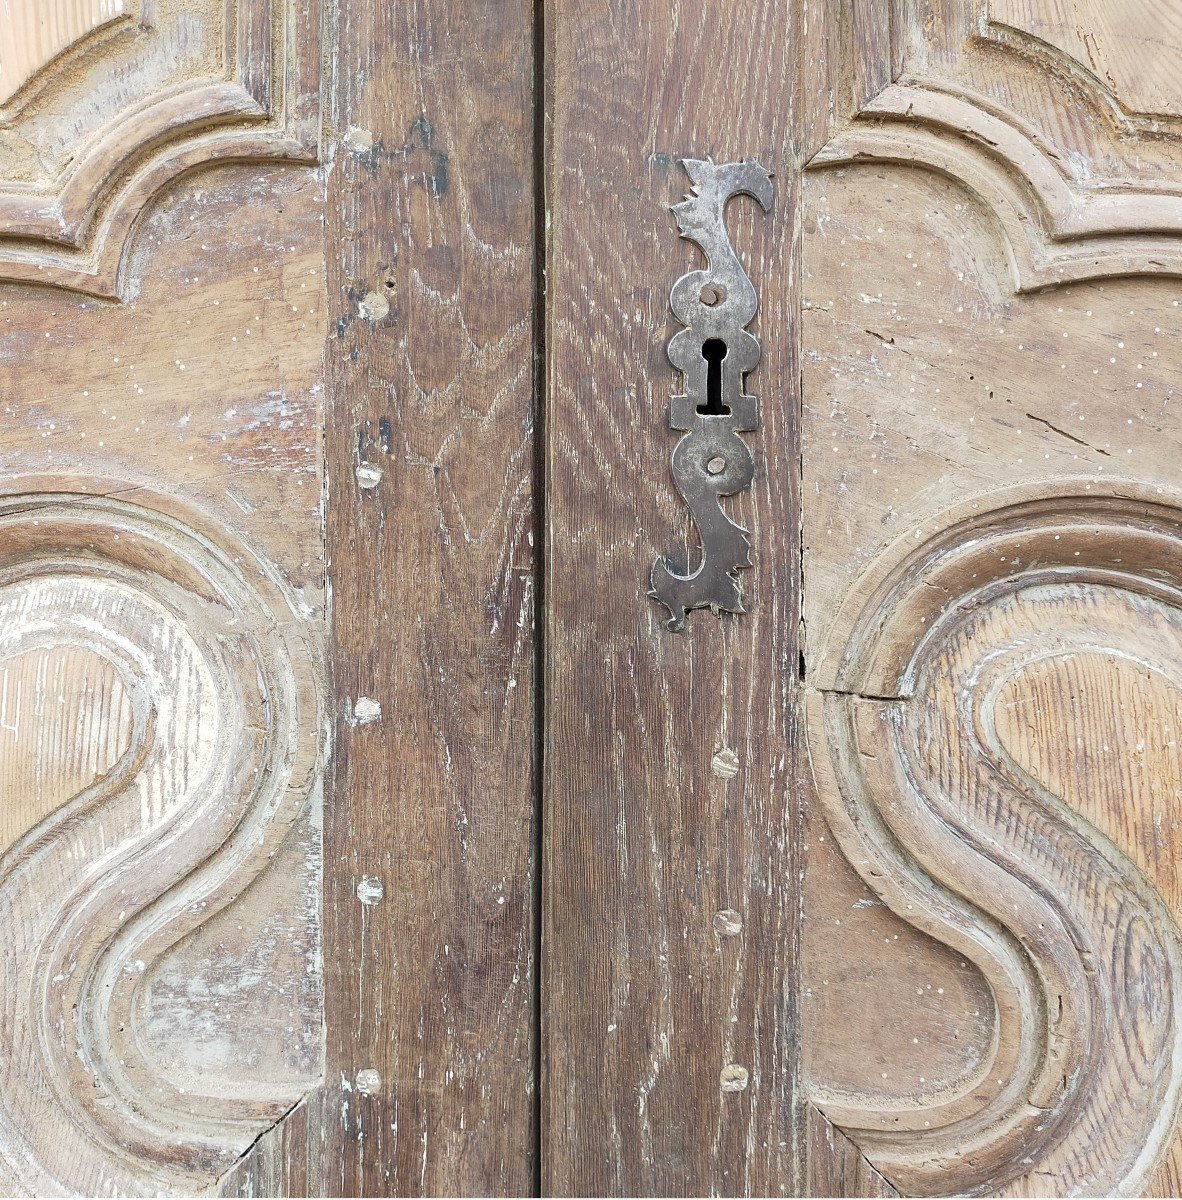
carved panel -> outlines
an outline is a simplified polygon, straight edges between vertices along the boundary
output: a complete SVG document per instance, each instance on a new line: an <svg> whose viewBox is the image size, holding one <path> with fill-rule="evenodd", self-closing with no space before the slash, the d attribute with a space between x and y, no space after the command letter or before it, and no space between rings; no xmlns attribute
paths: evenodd
<svg viewBox="0 0 1182 1200"><path fill-rule="evenodd" d="M7 104L24 85L57 56L95 31L131 16L122 0L61 0L56 4L47 4L42 0L8 0L5 9L5 21L0 27L0 104Z"/></svg>
<svg viewBox="0 0 1182 1200"><path fill-rule="evenodd" d="M1139 757L1148 754L1152 771L1177 726L1182 687L1182 512L1164 506L1085 495L1024 503L957 523L895 565L867 596L834 688L814 702L813 726L830 760L819 764L828 819L850 860L890 909L957 949L984 973L995 999L997 1032L992 1056L969 1088L907 1107L859 1111L816 1094L827 1117L849 1131L872 1163L905 1192L1042 1192L1101 1195L1126 1194L1145 1188L1176 1133L1182 1077L1182 939L1172 910L1131 857L1069 803L1071 789L1107 787L1153 823L1154 786L1140 792L1130 779ZM1084 740L1109 713L1121 680L1139 679L1140 716L1137 747ZM1087 715L1060 725L1043 712L1041 730L1015 726L1014 702L1058 674L1050 689L1064 705L1083 706ZM1072 754L1071 783L1055 768Z"/></svg>
<svg viewBox="0 0 1182 1200"><path fill-rule="evenodd" d="M105 296L118 295L125 244L148 200L174 176L199 164L222 158L279 158L314 162L319 144L319 0L160 0L144 6L129 0L17 0L0 39L0 278L50 283Z"/></svg>
<svg viewBox="0 0 1182 1200"><path fill-rule="evenodd" d="M803 181L803 417L806 680L811 768L803 956L806 991L805 1013L806 1087L823 1116L902 1193L1177 1194L1182 820L1176 798L1182 681L1182 499L1177 476L1182 426L1175 413L1182 296L1171 260L1179 141L1171 113L1139 114L1118 84L1102 83L1018 22L951 5L929 5L926 25L912 6L896 3L845 77L867 85ZM818 1184L832 1165L834 1138L817 1134ZM861 885L837 869L834 835Z"/></svg>
<svg viewBox="0 0 1182 1200"><path fill-rule="evenodd" d="M830 69L844 104L834 123L828 115L818 118L816 166L860 160L923 164L962 181L991 208L1010 242L1012 283L1019 290L1037 289L1059 281L1139 273L1182 274L1182 152L1177 38L1162 35L1162 24L1180 20L1169 6L1094 0L1082 5L1049 0L992 0L985 10L971 0L894 0L881 4L857 0L851 10L831 5Z"/></svg>
<svg viewBox="0 0 1182 1200"><path fill-rule="evenodd" d="M1182 14L1176 6L1156 0L989 0L986 10L987 34L1024 37L1035 52L1042 51L1052 58L1058 53L1070 61L1066 70L1090 74L1127 116L1170 117L1182 116Z"/></svg>
<svg viewBox="0 0 1182 1200"><path fill-rule="evenodd" d="M227 536L155 508L87 494L24 494L0 499L0 664L19 675L31 657L62 653L89 656L126 720L110 723L111 740L76 777L82 789L15 838L0 860L0 912L6 933L0 980L5 1050L0 1057L0 1184L6 1191L150 1194L203 1189L304 1092L309 1080L299 1068L238 1071L231 1076L211 1069L199 1036L178 1054L175 1024L185 1016L174 1003L159 1004L170 955L228 912L282 848L317 785L319 745L315 653L273 570ZM212 1008L244 985L248 946L233 956L223 930L219 987L205 992Z"/></svg>
<svg viewBox="0 0 1182 1200"><path fill-rule="evenodd" d="M133 719L128 694L117 671L107 659L90 649L54 645L7 658L0 665L0 847L1 852L62 803L108 774L130 746Z"/></svg>

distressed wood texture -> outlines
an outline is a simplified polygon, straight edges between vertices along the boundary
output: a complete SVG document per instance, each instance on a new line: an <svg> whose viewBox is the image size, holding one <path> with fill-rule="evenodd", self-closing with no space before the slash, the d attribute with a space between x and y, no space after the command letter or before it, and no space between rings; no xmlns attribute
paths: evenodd
<svg viewBox="0 0 1182 1200"><path fill-rule="evenodd" d="M0 286L0 467L0 910L4 932L0 997L0 1189L7 1194L190 1194L205 1190L322 1077L319 814L322 747L321 360L325 329L321 182L314 171L234 163L174 185L156 198L128 249L126 304L21 284Z"/></svg>
<svg viewBox="0 0 1182 1200"><path fill-rule="evenodd" d="M870 1164L849 1138L833 1125L813 1106L808 1108L808 1195L816 1197L862 1197L893 1198L899 1195Z"/></svg>
<svg viewBox="0 0 1182 1200"><path fill-rule="evenodd" d="M532 7L524 0L418 3L341 5L333 118L336 146L328 205L331 253L327 461L335 747L328 785L325 886L328 1084L307 1115L308 1187L336 1194L520 1194L531 1190L534 1169L533 752L533 371Z"/></svg>
<svg viewBox="0 0 1182 1200"><path fill-rule="evenodd" d="M810 58L831 84L807 110L809 156L802 197L804 637L809 755L803 974L804 1095L827 1120L810 1122L809 1185L823 1193L850 1158L834 1129L902 1194L1176 1194L1182 1049L1182 824L1177 802L1182 701L1182 493L1177 486L1182 420L1173 410L1182 346L1182 134L1176 39L1138 37L1151 20L1163 36L1182 16L1177 5L1007 0L813 6Z"/></svg>
<svg viewBox="0 0 1182 1200"><path fill-rule="evenodd" d="M49 283L102 297L127 296L124 259L138 221L160 189L183 172L214 160L269 158L316 162L320 136L321 8L317 0L19 0L5 0L0 31L0 279Z"/></svg>
<svg viewBox="0 0 1182 1200"><path fill-rule="evenodd" d="M4 20L0 27L0 105L9 101L18 90L58 55L95 31L130 15L124 6L124 0L59 0L54 4L46 4L44 0L7 0L4 11Z"/></svg>
<svg viewBox="0 0 1182 1200"><path fill-rule="evenodd" d="M550 229L548 313L545 793L543 1190L561 1194L778 1194L794 1190L800 1146L793 1127L796 1065L797 816L789 761L794 699L798 581L794 223L795 178L790 124L799 44L791 5L765 0L736 5L648 0L628 5L598 2L547 6L551 136L546 158ZM679 384L664 349L676 326L668 311L669 288L701 255L679 237L669 209L689 185L678 158L709 156L720 162L755 157L778 175L778 193L769 216L741 197L729 209L732 240L761 298L762 361L749 383L763 403L763 427L748 438L757 462L755 483L731 510L752 531L754 570L743 574L750 615L691 614L684 636L663 628L664 611L646 595L653 555L691 548L690 517L672 485L666 403Z"/></svg>
<svg viewBox="0 0 1182 1200"><path fill-rule="evenodd" d="M41 0L0 5L0 877L0 1190L7 1194L193 1194L206 1191L323 1078L322 950L320 936L324 619L321 424L326 311L319 137L320 15L315 0Z"/></svg>

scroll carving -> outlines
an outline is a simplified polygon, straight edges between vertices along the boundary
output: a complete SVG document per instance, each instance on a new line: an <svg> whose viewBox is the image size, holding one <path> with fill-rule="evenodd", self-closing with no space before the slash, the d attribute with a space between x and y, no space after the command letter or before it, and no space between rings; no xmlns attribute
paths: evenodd
<svg viewBox="0 0 1182 1200"><path fill-rule="evenodd" d="M1174 8L1149 0L989 0L986 10L986 36L1002 41L1013 39L1025 52L1043 56L1062 74L1088 76L1091 87L1108 95L1123 119L1153 131L1168 119L1182 116L1182 89L1179 84L1182 55L1177 38L1182 19Z"/></svg>
<svg viewBox="0 0 1182 1200"><path fill-rule="evenodd" d="M155 962L241 895L269 861L318 782L316 652L268 568L241 545L228 546L169 515L109 498L48 494L9 496L0 501L0 657L7 661L44 647L80 647L107 660L120 681L131 716L131 742L106 774L37 823L0 856L0 917L6 933L0 972L0 1188L11 1194L193 1194L204 1189L301 1096L304 1083L244 1078L231 1091L192 1073L174 1079L154 1056L148 985Z"/></svg>
<svg viewBox="0 0 1182 1200"><path fill-rule="evenodd" d="M144 10L130 0L15 0L11 19L0 35L0 278L56 285L103 297L117 297L125 291L125 251L138 219L153 196L184 171L215 160L270 159L315 162L319 153L320 0L161 0Z"/></svg>
<svg viewBox="0 0 1182 1200"><path fill-rule="evenodd" d="M849 861L895 914L954 948L983 972L995 996L998 1027L993 1056L964 1092L914 1107L877 1112L815 1088L814 1102L892 1184L908 1194L1043 1194L1110 1195L1134 1193L1145 1186L1177 1132L1182 1084L1182 934L1161 896L1130 857L1050 789L1054 774L1033 771L1031 758L1015 754L1000 706L1025 676L1100 653L1154 673L1182 701L1182 513L1165 505L1091 495L1019 503L957 524L915 551L870 587L832 690L816 695L812 716L813 756L829 821Z"/></svg>
<svg viewBox="0 0 1182 1200"><path fill-rule="evenodd" d="M1058 46L1068 35L1053 21L1036 22L1022 0L994 0L985 18L969 0L944 0L938 20L919 21L908 0L879 5L857 0L848 29L863 56L849 48L843 92L850 98L846 115L811 160L814 168L869 160L923 166L958 179L995 213L1011 247L1014 288L1033 291L1059 282L1133 274L1182 275L1182 189L1176 181L1182 158L1182 127L1175 114L1182 106L1168 46L1156 45L1137 53L1114 39L1131 37L1125 7L1102 56L1088 39L1078 11L1070 23L1087 65ZM1104 0L1086 6L1097 20L1113 16ZM1153 102L1132 81L1134 71L1139 85L1154 77ZM1068 116L1062 98L1088 114L1086 120ZM1124 88L1108 63L1120 59ZM1085 129L1087 141L1064 140ZM1138 105L1154 107L1152 115L1136 111Z"/></svg>

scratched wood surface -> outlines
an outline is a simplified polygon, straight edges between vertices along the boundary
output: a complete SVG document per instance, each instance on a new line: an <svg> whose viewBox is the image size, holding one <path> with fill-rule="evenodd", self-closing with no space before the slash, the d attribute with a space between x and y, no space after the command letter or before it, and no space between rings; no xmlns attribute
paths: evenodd
<svg viewBox="0 0 1182 1200"><path fill-rule="evenodd" d="M1174 410L1182 344L1182 0L637 0L326 3L309 0L7 0L0 32L0 681L0 1191L239 1195L1177 1194L1182 1184L1182 740L1182 425ZM771 214L740 198L728 213L732 239L761 297L755 484L727 508L753 533L747 616L694 614L678 636L646 593L653 556L696 554L696 538L669 471L669 286L699 259L667 211L688 187L680 157L757 158L777 175Z"/></svg>
<svg viewBox="0 0 1182 1200"><path fill-rule="evenodd" d="M314 169L240 163L181 180L156 195L122 268L128 296L122 303L12 281L0 286L0 466L0 906L4 914L3 1110L0 1114L0 1187L6 1194L180 1192L203 1190L322 1077L318 689L323 628L320 431L324 326L323 184Z"/></svg>
<svg viewBox="0 0 1182 1200"><path fill-rule="evenodd" d="M111 664L87 649L52 647L29 652L0 664L0 794L6 799L0 812L0 850L4 850L64 802L104 777L127 751L133 739L131 705L127 689Z"/></svg>
<svg viewBox="0 0 1182 1200"><path fill-rule="evenodd" d="M560 1194L782 1193L795 1187L797 816L790 785L798 585L795 408L792 103L795 33L790 4L597 3L547 6L547 68L552 85L546 179L551 217L547 320L549 383L546 399L546 610L543 1189ZM765 406L763 428L749 439L759 461L753 489L734 509L753 534L755 568L746 581L752 613L736 619L693 613L684 637L663 628L663 611L646 596L651 559L691 545L689 516L671 485L666 403L677 381L666 357L669 287L701 256L679 237L668 208L688 187L677 158L711 156L720 162L754 156L779 176L771 215L740 199L731 206L732 239L762 298L763 360L749 382Z"/></svg>
<svg viewBox="0 0 1182 1200"><path fill-rule="evenodd" d="M0 103L8 100L53 58L88 34L119 18L125 11L123 0L59 0L50 6L37 0L9 0L5 7L4 20L0 25Z"/></svg>
<svg viewBox="0 0 1182 1200"><path fill-rule="evenodd" d="M533 863L533 513L531 497L533 348L532 11L528 2L341 5L333 118L336 143L327 208L330 245L327 451L334 741L326 802L327 1086L304 1114L306 1157L289 1156L305 1187L334 1194L516 1194L530 1191L534 1168Z"/></svg>
<svg viewBox="0 0 1182 1200"><path fill-rule="evenodd" d="M1179 812L1178 417L1180 217L1176 4L992 0L988 7L945 0L924 7L900 2L814 9L811 59L833 85L813 93L802 206L804 612L809 761L803 951L804 1093L810 1106L809 1188L817 1194L845 1194L868 1167L904 1194L978 1189L991 1194L1176 1194L1178 1183ZM1138 35L1153 20L1162 36Z"/></svg>

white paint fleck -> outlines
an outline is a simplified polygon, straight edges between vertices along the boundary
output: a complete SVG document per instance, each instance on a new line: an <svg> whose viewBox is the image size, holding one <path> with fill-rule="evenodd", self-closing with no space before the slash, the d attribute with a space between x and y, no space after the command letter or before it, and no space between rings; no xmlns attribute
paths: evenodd
<svg viewBox="0 0 1182 1200"><path fill-rule="evenodd" d="M736 936L742 931L743 923L741 915L733 909L724 909L715 913L712 924L716 932L721 936Z"/></svg>
<svg viewBox="0 0 1182 1200"><path fill-rule="evenodd" d="M357 885L356 894L363 905L376 905L384 896L384 886L381 880L374 876L364 875Z"/></svg>
<svg viewBox="0 0 1182 1200"><path fill-rule="evenodd" d="M728 779L734 778L739 772L740 761L736 753L731 748L723 748L714 755L711 761L711 769L713 774L719 778Z"/></svg>
<svg viewBox="0 0 1182 1200"><path fill-rule="evenodd" d="M381 705L370 697L359 697L355 702L353 708L353 722L358 725L368 724L381 718L382 712Z"/></svg>
<svg viewBox="0 0 1182 1200"><path fill-rule="evenodd" d="M390 313L390 306L386 297L375 291L371 291L364 296L359 304L359 312L363 319L373 322L381 321Z"/></svg>
<svg viewBox="0 0 1182 1200"><path fill-rule="evenodd" d="M720 1087L723 1092L741 1092L747 1089L749 1078L747 1069L736 1064L727 1064L720 1073Z"/></svg>
<svg viewBox="0 0 1182 1200"><path fill-rule="evenodd" d="M382 470L379 465L362 462L356 469L356 477L358 485L362 490L371 490L377 487L382 477Z"/></svg>
<svg viewBox="0 0 1182 1200"><path fill-rule="evenodd" d="M344 140L347 147L355 153L367 153L373 149L375 139L372 131L358 127L351 127L346 134Z"/></svg>
<svg viewBox="0 0 1182 1200"><path fill-rule="evenodd" d="M373 1095L380 1089L381 1083L380 1073L376 1069L368 1068L359 1071L355 1076L354 1085L357 1091L363 1095Z"/></svg>

